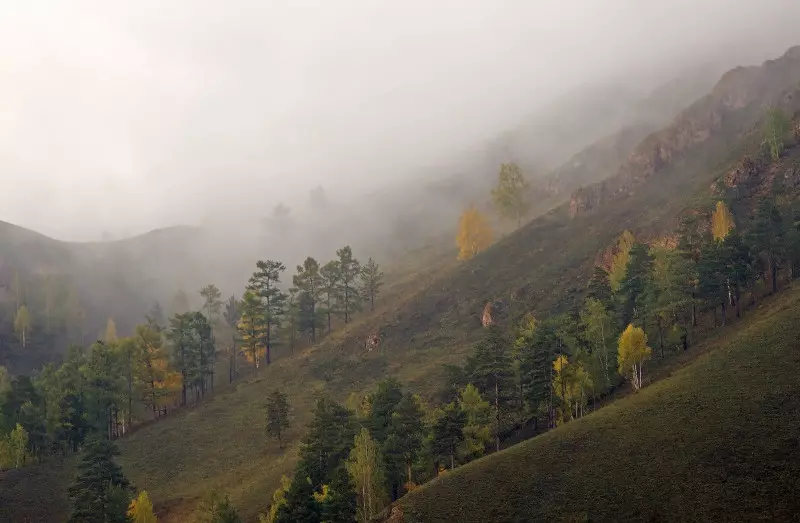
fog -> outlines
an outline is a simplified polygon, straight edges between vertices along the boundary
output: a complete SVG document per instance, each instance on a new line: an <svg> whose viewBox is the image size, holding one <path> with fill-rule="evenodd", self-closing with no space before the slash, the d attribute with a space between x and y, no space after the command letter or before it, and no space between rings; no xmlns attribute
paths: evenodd
<svg viewBox="0 0 800 523"><path fill-rule="evenodd" d="M309 205L309 190L321 185L335 213L359 207L367 194L403 193L404 187L461 173L506 135L569 99L596 86L625 86L633 96L643 96L684 69L711 63L729 66L775 57L797 42L800 3L795 0L551 1L518 0L284 1L141 0L136 2L0 0L0 218L64 240L99 240L105 233L117 238L175 224L224 224L231 234L252 231L282 201L299 217ZM562 158L533 158L546 168ZM545 133L530 136L531 148Z"/></svg>

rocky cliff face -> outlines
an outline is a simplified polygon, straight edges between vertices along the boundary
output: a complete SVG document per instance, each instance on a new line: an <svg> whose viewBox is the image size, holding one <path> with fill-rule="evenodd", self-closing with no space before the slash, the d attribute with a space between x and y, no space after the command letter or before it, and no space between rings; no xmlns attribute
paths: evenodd
<svg viewBox="0 0 800 523"><path fill-rule="evenodd" d="M799 107L800 89L800 45L790 49L780 58L766 62L760 66L738 67L725 74L710 93L686 109L666 128L645 138L635 149L616 175L601 182L578 189L571 196L570 213L573 217L595 209L610 199L630 193L638 183L660 172L683 154L700 146L716 134L723 131L733 133L744 132L746 128L725 128L743 123L733 124L728 117L733 113L745 109L777 104L792 115Z"/></svg>

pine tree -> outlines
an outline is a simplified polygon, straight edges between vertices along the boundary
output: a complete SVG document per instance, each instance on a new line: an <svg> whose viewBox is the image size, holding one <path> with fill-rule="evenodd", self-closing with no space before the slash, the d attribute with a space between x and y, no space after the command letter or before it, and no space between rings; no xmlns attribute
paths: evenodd
<svg viewBox="0 0 800 523"><path fill-rule="evenodd" d="M728 256L727 270L728 282L733 287L732 291L737 317L741 317L741 293L742 289L750 287L754 282L756 277L755 263L749 246L745 244L741 236L734 231L725 238L724 246Z"/></svg>
<svg viewBox="0 0 800 523"><path fill-rule="evenodd" d="M647 302L645 293L648 285L653 263L652 258L646 245L637 243L632 246L629 252L627 265L623 278L618 287L618 292L621 302L620 310L622 315L621 324L629 324L635 319L642 321L648 316L645 309Z"/></svg>
<svg viewBox="0 0 800 523"><path fill-rule="evenodd" d="M608 273L602 266L594 266L591 278L588 285L587 294L587 298L595 299L596 300L606 307L610 307L612 303L612 291Z"/></svg>
<svg viewBox="0 0 800 523"><path fill-rule="evenodd" d="M469 383L461 392L458 401L459 408L464 414L465 418L463 428L463 443L461 451L462 456L468 460L474 459L483 455L492 436L491 431L491 414L492 408L488 401L484 400L476 387Z"/></svg>
<svg viewBox="0 0 800 523"><path fill-rule="evenodd" d="M466 425L466 413L454 403L450 403L445 405L435 422L432 429L431 452L436 459L444 460L448 460L452 470L455 466L455 456L465 437L464 432L464 428Z"/></svg>
<svg viewBox="0 0 800 523"><path fill-rule="evenodd" d="M309 478L305 476L298 470L295 475L286 497L285 502L278 508L275 520L276 523L320 523L321 519L321 512L322 508L314 496L315 488Z"/></svg>
<svg viewBox="0 0 800 523"><path fill-rule="evenodd" d="M785 228L783 218L773 199L764 199L759 204L748 234L747 241L752 247L754 251L760 255L762 260L762 268L765 275L769 273L773 293L777 292L777 273L785 255Z"/></svg>
<svg viewBox="0 0 800 523"><path fill-rule="evenodd" d="M396 491L403 482L403 474L408 484L413 483L412 470L412 465L422 449L424 436L423 413L420 398L406 392L393 410L389 428L389 438L393 438L394 442L388 445L397 451L401 467L391 467L399 470L399 475L388 478L392 484L392 493Z"/></svg>
<svg viewBox="0 0 800 523"><path fill-rule="evenodd" d="M380 294L380 289L383 285L383 273L380 269L379 265L370 257L361 271L361 275L363 298L370 303L370 310L374 311L375 298Z"/></svg>
<svg viewBox="0 0 800 523"><path fill-rule="evenodd" d="M498 212L504 218L516 220L518 228L521 224L521 218L529 210L530 206L527 196L528 185L519 166L514 163L503 163L500 169L497 186L491 192L493 201Z"/></svg>
<svg viewBox="0 0 800 523"><path fill-rule="evenodd" d="M487 249L493 243L493 233L492 229L484 215L478 210L473 203L463 211L459 219L458 230L456 242L459 249L458 260L466 260L470 259L479 253Z"/></svg>
<svg viewBox="0 0 800 523"><path fill-rule="evenodd" d="M313 490L317 490L324 484L330 484L338 467L343 466L352 448L356 428L351 413L341 405L323 397L317 401L314 410L314 415L306 436L301 447L297 470L301 478L310 478Z"/></svg>
<svg viewBox="0 0 800 523"><path fill-rule="evenodd" d="M265 330L264 322L263 303L258 295L249 290L244 293L239 312L240 316L237 328L242 341L246 356L253 364L255 369L259 370L261 359L261 355L265 348L263 344L265 337L262 332Z"/></svg>
<svg viewBox="0 0 800 523"><path fill-rule="evenodd" d="M284 313L284 306L287 296L277 287L280 283L280 275L286 269L282 262L268 260L257 262L257 270L250 279L247 289L259 297L262 303L261 310L263 317L262 322L263 328L262 333L264 338L262 344L265 349L267 366L271 363L271 350L275 332L280 326Z"/></svg>
<svg viewBox="0 0 800 523"><path fill-rule="evenodd" d="M134 340L137 345L136 353L141 363L136 367L138 371L136 378L144 391L142 400L146 407L152 410L153 418L158 417L161 404L173 391L174 384L178 382L180 378L169 367L168 359L163 347L161 334L156 324L152 321L145 325L138 325L135 330Z"/></svg>
<svg viewBox="0 0 800 523"><path fill-rule="evenodd" d="M324 310L327 321L327 332L331 333L331 320L333 315L338 313L337 307L339 296L339 282L341 274L339 263L336 259L325 264L320 270L322 292L325 296L325 306Z"/></svg>
<svg viewBox="0 0 800 523"><path fill-rule="evenodd" d="M289 427L289 406L287 396L279 391L274 391L270 396L267 403L267 431L268 435L277 439L282 449L282 436Z"/></svg>
<svg viewBox="0 0 800 523"><path fill-rule="evenodd" d="M340 467L334 475L327 493L321 503L321 521L328 523L352 523L356 521L357 511L357 496L349 474L345 467Z"/></svg>
<svg viewBox="0 0 800 523"><path fill-rule="evenodd" d="M321 310L320 306L322 290L322 280L318 263L314 258L308 257L302 266L297 265L297 273L293 278L293 283L298 292L299 318L299 329L303 332L307 332L312 343L316 343L316 336L321 326Z"/></svg>
<svg viewBox="0 0 800 523"><path fill-rule="evenodd" d="M369 416L365 422L365 426L369 429L374 439L381 445L385 442L390 433L390 427L394 411L398 404L402 400L403 395L400 383L395 378L387 378L378 383L375 392L370 395L370 411Z"/></svg>
<svg viewBox="0 0 800 523"><path fill-rule="evenodd" d="M231 339L229 349L229 384L233 379L236 374L236 365L237 343L238 326L240 318L239 304L233 294L225 304L225 310L223 314L225 321L231 332Z"/></svg>
<svg viewBox="0 0 800 523"><path fill-rule="evenodd" d="M204 287L200 290L200 294L203 299L203 305L202 309L205 314L208 321L212 326L219 320L219 316L222 304L221 299L221 293L218 287L212 283Z"/></svg>
<svg viewBox="0 0 800 523"><path fill-rule="evenodd" d="M336 253L339 258L338 262L340 273L338 292L341 306L341 312L345 325L351 321L353 314L361 309L361 296L356 286L356 281L362 271L358 260L354 258L350 246L346 246L337 250Z"/></svg>
<svg viewBox="0 0 800 523"><path fill-rule="evenodd" d="M181 374L181 405L185 406L187 403L187 385L189 382L192 365L192 354L193 334L191 328L191 313L176 314L170 321L170 326L165 335L170 343L172 359L176 367Z"/></svg>
<svg viewBox="0 0 800 523"><path fill-rule="evenodd" d="M501 419L504 412L513 398L514 394L513 380L514 376L510 354L511 344L499 326L493 325L488 328L486 337L476 345L474 357L475 367L473 371L473 382L484 397L490 398L493 407L494 421L494 434L496 445L496 450L500 450L500 441Z"/></svg>
<svg viewBox="0 0 800 523"><path fill-rule="evenodd" d="M121 469L114 459L120 453L115 445L109 440L96 439L91 441L84 449L81 461L78 465L78 474L75 484L69 488L69 495L72 501L72 512L69 523L95 523L128 522L127 509L129 505L131 488Z"/></svg>
<svg viewBox="0 0 800 523"><path fill-rule="evenodd" d="M706 246L701 253L700 261L697 266L698 280L698 293L700 298L710 307L714 309L715 325L716 323L716 307L720 305L722 313L722 324L726 325L727 321L728 287L727 268L728 254L726 244L719 242L715 242Z"/></svg>

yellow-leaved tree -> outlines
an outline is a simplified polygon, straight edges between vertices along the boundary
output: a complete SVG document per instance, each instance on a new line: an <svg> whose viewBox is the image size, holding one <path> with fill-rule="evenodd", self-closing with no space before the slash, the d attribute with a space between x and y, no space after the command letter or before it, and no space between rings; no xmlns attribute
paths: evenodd
<svg viewBox="0 0 800 523"><path fill-rule="evenodd" d="M128 515L132 523L156 523L157 519L153 511L153 506L146 491L143 490L139 492L138 496L131 503L128 511Z"/></svg>
<svg viewBox="0 0 800 523"><path fill-rule="evenodd" d="M470 259L475 255L489 247L493 241L493 231L486 218L472 203L468 208L463 211L460 217L458 231L456 241L459 248L458 260L463 260Z"/></svg>
<svg viewBox="0 0 800 523"><path fill-rule="evenodd" d="M107 322L104 338L105 343L112 343L116 342L118 338L117 335L116 325L113 319L109 318Z"/></svg>
<svg viewBox="0 0 800 523"><path fill-rule="evenodd" d="M718 241L723 241L729 233L735 226L732 213L723 201L718 201L712 215L712 224L711 222L713 238Z"/></svg>
<svg viewBox="0 0 800 523"><path fill-rule="evenodd" d="M615 253L612 259L609 275L609 283L614 291L618 290L621 283L625 278L627 271L627 266L630 255L630 251L636 241L634 235L626 229L619 238L615 247Z"/></svg>
<svg viewBox="0 0 800 523"><path fill-rule="evenodd" d="M14 327L17 335L23 347L26 347L27 334L31 327L31 320L28 308L23 304L17 311L14 321Z"/></svg>
<svg viewBox="0 0 800 523"><path fill-rule="evenodd" d="M575 363L570 363L566 356L560 354L553 363L554 375L552 385L553 391L561 401L561 408L558 415L562 423L582 416L593 384L591 378L582 365Z"/></svg>
<svg viewBox="0 0 800 523"><path fill-rule="evenodd" d="M640 328L630 324L620 336L618 344L618 370L621 375L630 379L634 390L639 390L642 385L642 369L644 361L650 358L652 350L647 344L647 337L644 331Z"/></svg>
<svg viewBox="0 0 800 523"><path fill-rule="evenodd" d="M259 523L275 523L277 520L277 515L278 511L286 502L286 495L291 486L291 481L287 476L282 475L279 488L273 493L272 502L269 507L269 512L265 515L259 515Z"/></svg>

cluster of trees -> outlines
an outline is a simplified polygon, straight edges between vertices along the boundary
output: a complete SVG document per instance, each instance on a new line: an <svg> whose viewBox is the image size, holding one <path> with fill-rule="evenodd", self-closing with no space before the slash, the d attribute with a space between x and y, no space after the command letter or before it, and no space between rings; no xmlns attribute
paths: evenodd
<svg viewBox="0 0 800 523"><path fill-rule="evenodd" d="M440 456L449 455L451 465L469 459L466 428L478 418L463 409L465 391L472 386L490 408L489 436L498 450L502 436L529 420L546 422L548 428L582 416L588 404L626 380L635 390L643 386L644 364L653 355L648 338L663 359L668 348L687 349L702 319L709 326L726 325L732 309L738 318L747 304L754 302L763 287L768 293L778 291L782 275L790 279L799 273L800 259L800 215L791 206L781 209L774 197L761 198L752 216L737 221L728 206L720 200L706 218L696 213L683 218L672 245L646 245L625 230L613 247L608 268L595 266L582 306L561 315L539 321L527 315L510 332L493 324L464 366L448 366L447 383L439 396L445 404L439 424Z"/></svg>
<svg viewBox="0 0 800 523"><path fill-rule="evenodd" d="M0 306L0 330L8 332L11 337L15 335L21 346L26 347L32 342L49 346L58 336L74 343L82 343L86 335L86 312L73 282L66 276L54 274L22 276L8 266L0 266L0 287L7 289L9 300Z"/></svg>
<svg viewBox="0 0 800 523"><path fill-rule="evenodd" d="M516 221L517 227L521 226L522 218L528 213L531 205L528 192L529 186L519 166L513 163L503 163L500 169L497 184L491 191L491 197L493 205L498 215L502 218ZM457 230L456 243L459 249L458 260L464 260L469 259L486 249L493 243L494 233L488 219L474 204L470 204L462 213L460 217Z"/></svg>
<svg viewBox="0 0 800 523"><path fill-rule="evenodd" d="M322 265L314 258L308 256L302 265L298 265L292 279L293 286L287 292L282 289L282 276L286 268L281 262L269 260L257 262L257 269L249 280L244 296L236 309L238 318L237 327L245 354L257 370L263 361L271 363L272 349L276 343L285 342L293 352L299 336L307 336L309 343L315 343L319 337L331 332L334 318L347 325L366 302L372 311L383 284L383 273L377 263L371 258L363 265L354 257L350 247L346 246L336 251L337 258Z"/></svg>
<svg viewBox="0 0 800 523"><path fill-rule="evenodd" d="M375 391L363 396L352 394L345 406L326 398L316 401L313 418L300 451L300 458L293 479L283 478L281 487L274 493L268 514L262 517L262 521L271 522L370 521L391 500L414 488L417 481L430 478L432 465L428 465L430 433L429 414L418 396L404 391L397 381L390 379L380 382Z"/></svg>

